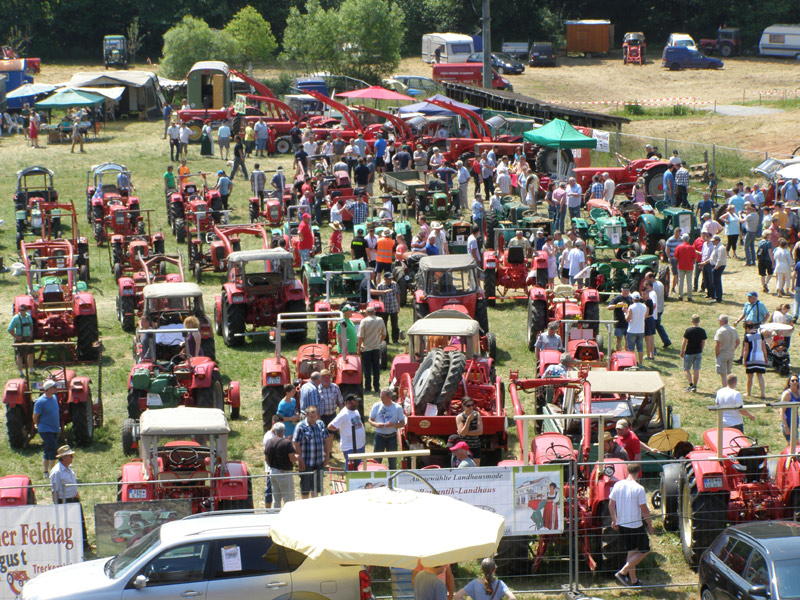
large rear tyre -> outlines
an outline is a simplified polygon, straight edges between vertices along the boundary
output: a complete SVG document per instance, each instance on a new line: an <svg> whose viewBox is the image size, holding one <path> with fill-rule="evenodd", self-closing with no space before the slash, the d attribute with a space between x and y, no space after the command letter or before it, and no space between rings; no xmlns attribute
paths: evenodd
<svg viewBox="0 0 800 600"><path fill-rule="evenodd" d="M547 302L542 300L529 301L528 309L527 344L529 350L533 351L539 335L545 328L547 324Z"/></svg>
<svg viewBox="0 0 800 600"><path fill-rule="evenodd" d="M594 322L591 326L595 339L599 332L600 311L598 302L587 302L584 307L584 313L583 318L585 320Z"/></svg>
<svg viewBox="0 0 800 600"><path fill-rule="evenodd" d="M476 303L475 314L475 320L478 322L479 326L484 333L489 333L489 328L488 311L487 309L486 300L482 300L478 299Z"/></svg>
<svg viewBox="0 0 800 600"><path fill-rule="evenodd" d="M497 343L495 334L491 332L486 334L486 340L487 354L492 360L496 360L497 348Z"/></svg>
<svg viewBox="0 0 800 600"><path fill-rule="evenodd" d="M662 517L663 528L668 531L678 531L679 523L680 481L682 474L682 465L678 463L669 463L664 465L660 478L660 509Z"/></svg>
<svg viewBox="0 0 800 600"><path fill-rule="evenodd" d="M262 388L262 419L263 429L265 432L272 428L272 418L277 412L278 405L283 397L283 394L280 388L276 387L265 387Z"/></svg>
<svg viewBox="0 0 800 600"><path fill-rule="evenodd" d="M495 237L494 232L498 225L498 219L494 210L487 210L485 218L485 233L484 246L488 249L494 249L495 245Z"/></svg>
<svg viewBox="0 0 800 600"><path fill-rule="evenodd" d="M70 410L74 437L76 445L83 447L89 447L93 441L94 427L91 392L90 390L86 401L70 404Z"/></svg>
<svg viewBox="0 0 800 600"><path fill-rule="evenodd" d="M616 573L625 563L627 553L622 549L619 532L611 526L611 517L607 501L601 505L599 516L601 527L600 535L601 535L600 563L597 569L601 572L610 573Z"/></svg>
<svg viewBox="0 0 800 600"><path fill-rule="evenodd" d="M559 161L563 173L569 172L569 165L574 162L573 154L569 149L560 150L553 148L540 148L536 155L535 162L536 171L540 173L558 173Z"/></svg>
<svg viewBox="0 0 800 600"><path fill-rule="evenodd" d="M684 476L681 480L679 529L682 548L685 560L692 567L697 567L702 554L709 546L726 525L727 499L725 494L699 492L692 464L686 464Z"/></svg>
<svg viewBox="0 0 800 600"><path fill-rule="evenodd" d="M77 331L77 355L80 360L85 361L96 360L98 355L98 349L95 344L99 339L99 332L97 314L90 314L76 317L75 322L75 327Z"/></svg>
<svg viewBox="0 0 800 600"><path fill-rule="evenodd" d="M9 445L16 450L24 447L30 436L30 426L26 422L24 411L22 405L7 405L6 414Z"/></svg>
<svg viewBox="0 0 800 600"><path fill-rule="evenodd" d="M666 163L649 169L643 174L646 197L654 204L658 201L663 200L664 196L663 181L663 175L667 168Z"/></svg>
<svg viewBox="0 0 800 600"><path fill-rule="evenodd" d="M127 296L120 297L119 306L119 318L124 332L133 332L135 328L135 303L134 298Z"/></svg>
<svg viewBox="0 0 800 600"><path fill-rule="evenodd" d="M466 357L462 352L456 351L448 352L449 360L448 371L441 389L441 391L436 400L437 405L442 409L447 407L450 401L461 386L463 382L463 374L466 369L467 362Z"/></svg>
<svg viewBox="0 0 800 600"><path fill-rule="evenodd" d="M175 233L176 240L179 245L183 245L186 240L186 226L185 222L183 218L176 218L173 225Z"/></svg>
<svg viewBox="0 0 800 600"><path fill-rule="evenodd" d="M283 137L277 138L275 142L275 147L276 153L281 154L288 154L293 148L290 137L284 136Z"/></svg>
<svg viewBox="0 0 800 600"><path fill-rule="evenodd" d="M122 440L123 452L126 456L134 454L134 435L135 419L128 418L123 420L122 425L121 438Z"/></svg>
<svg viewBox="0 0 800 600"><path fill-rule="evenodd" d="M134 420L138 420L140 417L142 410L141 411L140 396L136 390L129 390L127 396L127 408L128 418Z"/></svg>
<svg viewBox="0 0 800 600"><path fill-rule="evenodd" d="M496 271L493 269L486 269L484 272L484 291L486 296L487 302L489 306L496 306Z"/></svg>
<svg viewBox="0 0 800 600"><path fill-rule="evenodd" d="M412 382L415 399L415 407L417 414L423 415L428 404L435 403L437 398L440 394L448 372L449 362L447 354L439 347L426 354Z"/></svg>
<svg viewBox="0 0 800 600"><path fill-rule="evenodd" d="M291 329L295 329L296 331L287 332L286 338L289 342L302 344L306 342L308 336L307 325L306 323L291 323L289 325ZM305 302L302 300L295 300L287 302L285 312L292 313L300 313L305 312Z"/></svg>
<svg viewBox="0 0 800 600"><path fill-rule="evenodd" d="M425 303L421 303L415 302L413 309L413 321L419 320L425 317L429 314L429 306Z"/></svg>

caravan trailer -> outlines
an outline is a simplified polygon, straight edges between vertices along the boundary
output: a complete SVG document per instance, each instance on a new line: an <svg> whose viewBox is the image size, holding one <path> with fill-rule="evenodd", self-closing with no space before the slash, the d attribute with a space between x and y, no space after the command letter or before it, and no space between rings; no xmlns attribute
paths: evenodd
<svg viewBox="0 0 800 600"><path fill-rule="evenodd" d="M763 32L759 44L759 53L763 56L771 56L792 57L800 60L800 25L782 24L768 26Z"/></svg>
<svg viewBox="0 0 800 600"><path fill-rule="evenodd" d="M467 35L452 33L431 33L422 36L422 60L427 63L464 63L474 50L472 37Z"/></svg>

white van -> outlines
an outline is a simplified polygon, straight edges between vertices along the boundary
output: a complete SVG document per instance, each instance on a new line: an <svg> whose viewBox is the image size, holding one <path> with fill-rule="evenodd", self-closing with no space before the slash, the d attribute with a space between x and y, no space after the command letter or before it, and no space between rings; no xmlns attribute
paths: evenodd
<svg viewBox="0 0 800 600"><path fill-rule="evenodd" d="M422 36L422 60L427 63L464 63L473 52L473 40L471 36L453 33L431 33ZM439 54L437 61L437 49Z"/></svg>
<svg viewBox="0 0 800 600"><path fill-rule="evenodd" d="M780 24L768 26L763 32L759 44L759 54L765 56L774 56L793 57L800 60L800 25Z"/></svg>
<svg viewBox="0 0 800 600"><path fill-rule="evenodd" d="M698 50L694 40L689 34L679 33L672 33L669 37L666 46L673 46L686 47L692 50Z"/></svg>

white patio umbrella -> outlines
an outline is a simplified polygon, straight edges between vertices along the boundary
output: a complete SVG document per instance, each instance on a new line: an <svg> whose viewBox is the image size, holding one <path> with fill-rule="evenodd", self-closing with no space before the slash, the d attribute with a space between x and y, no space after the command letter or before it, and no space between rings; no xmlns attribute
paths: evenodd
<svg viewBox="0 0 800 600"><path fill-rule="evenodd" d="M776 175L785 179L800 179L800 163L794 163L786 166L776 172Z"/></svg>
<svg viewBox="0 0 800 600"><path fill-rule="evenodd" d="M428 493L382 487L358 490L287 503L270 527L270 535L276 543L295 550L313 559L327 559L343 564L367 565L414 569L420 561L425 568L487 557L495 552L503 534L504 517L452 498ZM334 527L320 527L318 520L309 515L324 515L356 516L361 526L349 528L346 534ZM378 535L374 530L382 524L392 531Z"/></svg>

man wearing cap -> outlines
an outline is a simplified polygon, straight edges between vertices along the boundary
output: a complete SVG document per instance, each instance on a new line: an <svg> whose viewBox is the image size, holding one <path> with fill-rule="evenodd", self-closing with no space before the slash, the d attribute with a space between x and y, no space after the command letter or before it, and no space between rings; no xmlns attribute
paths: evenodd
<svg viewBox="0 0 800 600"><path fill-rule="evenodd" d="M535 354L538 362L540 352L543 350L554 350L559 351L563 349L562 338L557 334L558 326L558 322L550 322L547 328L547 332L540 333L535 343L534 348Z"/></svg>
<svg viewBox="0 0 800 600"><path fill-rule="evenodd" d="M357 347L357 352L361 357L364 376L364 389L365 393L372 391L378 392L380 388L380 351L381 343L387 340L386 327L382 319L376 316L374 306L368 306L365 311L366 315L358 328Z"/></svg>
<svg viewBox="0 0 800 600"><path fill-rule="evenodd" d="M626 320L628 324L626 336L627 346L628 351L636 351L638 358L638 364L641 365L643 361L643 349L645 329L645 320L648 310L645 304L643 303L639 292L633 292L631 296L633 303L627 307L626 314Z"/></svg>
<svg viewBox="0 0 800 600"><path fill-rule="evenodd" d="M311 373L310 378L300 389L300 411L304 413L312 406L319 408L321 403L319 388L321 377L320 372L315 371Z"/></svg>
<svg viewBox="0 0 800 600"><path fill-rule="evenodd" d="M398 322L399 308L399 289L394 279L393 274L390 270L383 272L382 282L377 286L377 291L381 293L381 297L384 307L384 312L379 314L388 330L388 323L391 322L391 335L392 343L398 343L399 339L399 326Z"/></svg>
<svg viewBox="0 0 800 600"><path fill-rule="evenodd" d="M349 394L345 400L344 406L326 428L332 432L339 432L340 438L340 448L343 452L345 471L349 471L349 455L355 453L364 453L366 440L365 429L361 416L358 410L360 398L354 394ZM354 461L354 468L358 468L361 461Z"/></svg>
<svg viewBox="0 0 800 600"><path fill-rule="evenodd" d="M298 248L301 261L301 267L309 261L311 251L314 247L315 241L310 224L311 216L307 212L302 215L301 221L297 229L299 238Z"/></svg>
<svg viewBox="0 0 800 600"><path fill-rule="evenodd" d="M625 347L625 343L628 327L628 322L626 318L627 309L632 302L630 295L630 284L623 284L620 293L612 299L607 307L608 310L613 311L613 317L615 322L614 329L614 333L616 340L616 349L621 350Z"/></svg>
<svg viewBox="0 0 800 600"><path fill-rule="evenodd" d="M524 253L525 257L530 257L531 253L531 243L524 236L522 230L517 230L514 237L508 243L508 248L515 247L521 247L524 249Z"/></svg>
<svg viewBox="0 0 800 600"><path fill-rule="evenodd" d="M643 448L648 451L653 451L650 447L640 441L638 437L630 428L629 422L625 419L620 419L616 424L617 437L616 440L625 451L631 461L637 461L641 460L641 449Z"/></svg>
<svg viewBox="0 0 800 600"><path fill-rule="evenodd" d="M648 144L645 145L646 157L647 159L653 158L654 154L652 145Z"/></svg>
<svg viewBox="0 0 800 600"><path fill-rule="evenodd" d="M628 461L629 457L625 449L616 442L611 432L606 430L604 433L604 458L615 458L624 461Z"/></svg>
<svg viewBox="0 0 800 600"><path fill-rule="evenodd" d="M535 231L535 236L531 236L530 242L534 245L534 249L538 252L542 250L547 242L547 239L544 234L544 229L540 228Z"/></svg>
<svg viewBox="0 0 800 600"><path fill-rule="evenodd" d="M752 322L758 326L766 321L769 317L769 312L763 302L758 299L758 293L754 291L747 292L747 302L744 303L741 316L734 322L734 327L744 320Z"/></svg>
<svg viewBox="0 0 800 600"><path fill-rule="evenodd" d="M13 337L15 343L27 343L33 341L33 332L34 324L27 304L19 303L18 311L12 318L7 329L8 333ZM23 370L27 367L29 370L33 368L33 352L27 349L15 348L15 359L18 371L20 377L24 376Z"/></svg>
<svg viewBox="0 0 800 600"><path fill-rule="evenodd" d="M380 401L372 406L369 417L369 423L375 429L374 444L373 452L393 452L398 450L397 430L405 425L406 418L402 406L394 402L391 390L387 388L380 391ZM397 458L388 458L389 470L395 470L397 466Z"/></svg>
<svg viewBox="0 0 800 600"><path fill-rule="evenodd" d="M217 172L218 179L214 187L219 192L222 205L224 210L228 210L230 195L234 186L232 181L222 169Z"/></svg>
<svg viewBox="0 0 800 600"><path fill-rule="evenodd" d="M400 151L395 154L392 160L394 170L408 170L411 163L412 157L409 151L409 145L403 145Z"/></svg>
<svg viewBox="0 0 800 600"><path fill-rule="evenodd" d="M461 441L450 447L450 452L452 453L451 464L452 468L468 468L477 466L475 462L471 457L470 449L466 442Z"/></svg>
<svg viewBox="0 0 800 600"><path fill-rule="evenodd" d="M320 370L320 382L318 387L320 416L325 426L329 425L336 415L337 410L344 405L344 400L340 389L338 385L332 381L331 372L327 369Z"/></svg>
<svg viewBox="0 0 800 600"><path fill-rule="evenodd" d="M80 503L80 499L77 482L77 478L72 467L74 457L74 453L67 444L59 447L55 456L58 460L49 472L49 477L51 485L52 500L54 504L76 503ZM90 551L91 547L88 541L82 506L81 507L81 516L84 545L84 551Z"/></svg>
<svg viewBox="0 0 800 600"><path fill-rule="evenodd" d="M41 396L35 400L33 411L33 423L43 441L43 467L46 478L56 462L58 438L61 430L60 423L60 410L58 400L55 394L57 385L53 379L46 379L42 386L43 392Z"/></svg>

